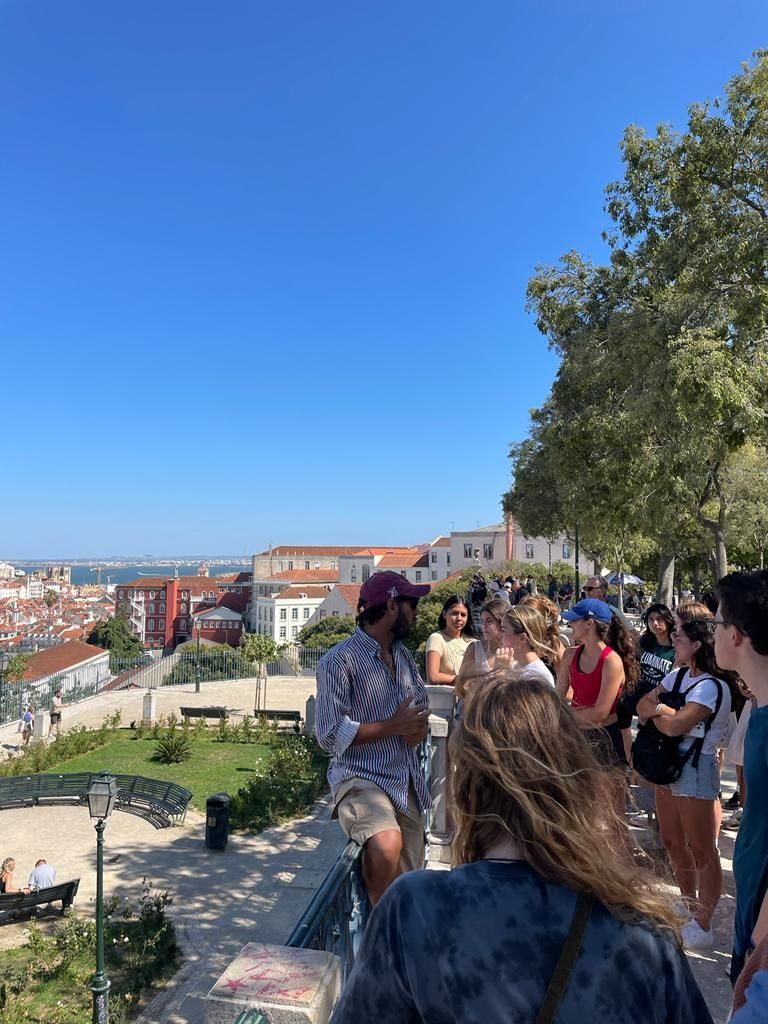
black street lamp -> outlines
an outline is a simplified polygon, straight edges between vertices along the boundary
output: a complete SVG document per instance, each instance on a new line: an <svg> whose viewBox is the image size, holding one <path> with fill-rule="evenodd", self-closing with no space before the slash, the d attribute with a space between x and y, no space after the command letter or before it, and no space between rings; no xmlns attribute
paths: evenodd
<svg viewBox="0 0 768 1024"><path fill-rule="evenodd" d="M97 880L96 903L96 973L91 982L90 987L93 994L93 1007L92 1024L108 1024L109 1019L108 1006L108 995L111 984L106 975L104 961L104 918L103 895L103 836L106 820L113 811L117 797L117 780L106 771L102 771L91 784L88 794L89 815L94 820L97 837Z"/></svg>

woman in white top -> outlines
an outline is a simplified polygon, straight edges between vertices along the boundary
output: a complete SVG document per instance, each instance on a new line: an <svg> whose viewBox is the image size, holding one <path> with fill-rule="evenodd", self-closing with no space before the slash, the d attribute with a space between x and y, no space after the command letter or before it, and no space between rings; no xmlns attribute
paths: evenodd
<svg viewBox="0 0 768 1024"><path fill-rule="evenodd" d="M547 623L541 613L531 606L522 603L511 608L505 616L502 625L503 647L497 651L496 659L497 665L506 657L510 666L514 665L528 677L538 678L554 687L554 678L550 670L542 659L541 654L550 655L554 653L547 643Z"/></svg>
<svg viewBox="0 0 768 1024"><path fill-rule="evenodd" d="M470 611L465 599L458 595L453 595L446 600L438 619L439 631L431 634L428 639L426 649L427 683L434 685L453 685L460 670L468 647L476 641Z"/></svg>
<svg viewBox="0 0 768 1024"><path fill-rule="evenodd" d="M455 683L457 696L462 698L466 695L465 691L466 683L474 677L493 671L495 664L496 654L502 643L502 624L504 617L510 606L508 602L498 597L492 597L482 605L481 612L482 640L469 646L465 654L458 678Z"/></svg>
<svg viewBox="0 0 768 1024"><path fill-rule="evenodd" d="M656 788L656 804L660 833L682 895L693 915L683 929L683 939L687 948L697 950L711 949L714 941L711 920L722 891L722 873L717 844L719 817L717 810L719 787L719 766L716 748L722 741L728 725L731 704L729 687L716 663L714 652L714 631L711 614L698 609L692 613L683 605L678 611L672 636L676 665L688 667L678 690L684 695L684 705L677 710L659 700L675 686L678 668L669 673L658 686L638 702L637 713L644 720L652 718L657 729L665 735L680 738L680 753L687 751L696 739L704 738L697 767L688 759L678 782Z"/></svg>

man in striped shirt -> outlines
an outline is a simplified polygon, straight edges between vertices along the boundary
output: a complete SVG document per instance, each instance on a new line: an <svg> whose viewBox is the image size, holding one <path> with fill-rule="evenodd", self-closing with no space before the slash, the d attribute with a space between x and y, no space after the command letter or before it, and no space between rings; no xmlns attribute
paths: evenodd
<svg viewBox="0 0 768 1024"><path fill-rule="evenodd" d="M397 572L375 572L361 587L356 633L327 652L317 666L316 735L322 747L333 755L327 774L334 799L334 813L346 835L364 847L363 871L371 903L375 905L389 884L402 872L424 867L423 811L431 805L416 749L427 733L429 710L424 685L412 656L402 641L413 628L419 598L429 592L429 585L413 585Z"/></svg>

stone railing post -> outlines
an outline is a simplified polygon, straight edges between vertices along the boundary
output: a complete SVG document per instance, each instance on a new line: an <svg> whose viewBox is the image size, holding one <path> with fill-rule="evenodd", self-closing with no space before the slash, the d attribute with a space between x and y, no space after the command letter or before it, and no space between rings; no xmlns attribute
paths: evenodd
<svg viewBox="0 0 768 1024"><path fill-rule="evenodd" d="M454 691L453 686L426 685L431 712L429 721L431 740L431 785L432 809L429 836L429 861L440 863L450 863L451 859L450 843L452 830L448 819L447 806L448 767L447 744L453 715Z"/></svg>
<svg viewBox="0 0 768 1024"><path fill-rule="evenodd" d="M260 1011L271 1024L327 1024L341 990L341 960L332 953L319 950L252 943L248 943L209 992L205 1001L205 1024L232 1024L252 1010Z"/></svg>
<svg viewBox="0 0 768 1024"><path fill-rule="evenodd" d="M316 699L314 695L310 695L307 700L305 706L305 715L304 734L309 737L315 736L316 706Z"/></svg>

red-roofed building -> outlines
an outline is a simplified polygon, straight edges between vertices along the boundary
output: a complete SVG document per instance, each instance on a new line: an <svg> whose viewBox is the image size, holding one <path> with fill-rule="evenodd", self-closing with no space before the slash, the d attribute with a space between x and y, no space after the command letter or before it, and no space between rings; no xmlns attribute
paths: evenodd
<svg viewBox="0 0 768 1024"><path fill-rule="evenodd" d="M147 576L116 586L115 598L117 610L127 610L132 631L146 646L171 650L178 644L190 639L192 631L192 613L202 606L215 606L219 594L216 579L206 576L181 576L172 578Z"/></svg>
<svg viewBox="0 0 768 1024"><path fill-rule="evenodd" d="M52 688L61 688L63 701L66 705L68 695L84 689L98 689L111 679L109 664L109 652L101 648L74 639L35 653L28 660L23 679L38 684L50 684Z"/></svg>

